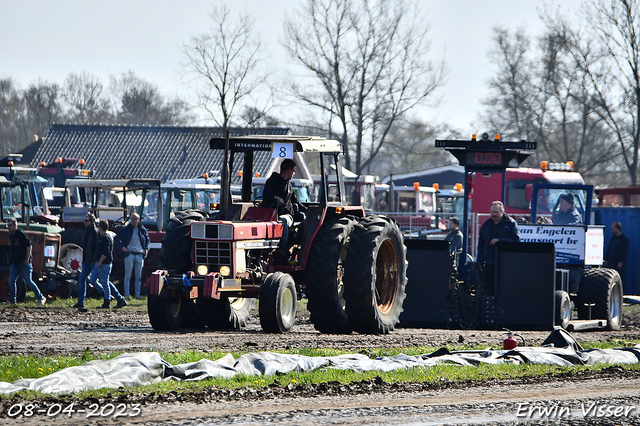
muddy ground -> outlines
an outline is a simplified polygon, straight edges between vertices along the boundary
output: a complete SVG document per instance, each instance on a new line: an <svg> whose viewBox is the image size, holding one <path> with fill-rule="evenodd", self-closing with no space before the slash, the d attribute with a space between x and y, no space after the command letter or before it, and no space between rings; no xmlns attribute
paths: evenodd
<svg viewBox="0 0 640 426"><path fill-rule="evenodd" d="M511 380L498 380L470 383L424 383L400 385L385 383L379 378L346 386L335 383L234 391L209 388L194 394L133 394L125 390L113 399L113 403L142 404L141 416L124 419L81 419L89 424L107 423L157 425L176 424L269 424L274 421L286 424L396 424L509 424L529 420L515 417L519 403L570 406L577 414L582 404L636 405L630 416L622 418L578 418L546 419L555 424L640 424L640 399L636 390L640 384L640 373L613 367L601 372L584 372ZM252 319L246 328L240 331L183 330L175 332L156 332L150 327L143 302L135 301L138 305L119 310L106 311L94 309L85 312L53 307L0 306L0 352L6 355L79 355L86 351L98 353L150 351L177 352L187 350L235 352L240 351L252 352L309 347L330 348L365 353L369 350L394 347L449 347L462 344L499 348L505 335L502 331L412 329L400 328L388 335L324 335L315 331L305 312L299 315L292 332L282 335L269 335L262 332L257 318ZM640 315L627 313L621 331L600 331L576 332L572 334L578 341L617 340L621 346L625 341L640 340ZM30 424L33 418L8 419L2 412L21 399L13 396L0 402L0 424ZM520 332L528 345L540 345L550 332ZM72 396L37 400L38 406L46 408L58 401L66 406L76 400ZM79 417L47 419L42 416L38 421L50 421L54 424L75 424ZM606 394L604 388L618 392ZM97 401L103 405L110 401Z"/></svg>
<svg viewBox="0 0 640 426"><path fill-rule="evenodd" d="M218 331L187 329L174 332L156 332L151 328L143 301L133 301L134 305L121 310L106 311L92 308L86 312L46 306L34 308L0 306L0 353L11 355L79 355L86 351L97 353L149 351L176 352L187 350L232 352L243 351L251 352L303 348L332 348L349 351L364 352L371 349L398 347L434 347L461 345L479 345L498 348L505 336L503 331L399 328L387 335L328 335L317 332L309 320L308 314L302 309L291 332L280 335L264 334L261 329L258 318L254 316L246 327L239 331ZM579 341L619 340L624 341L640 339L640 315L625 313L624 322L620 331L593 331L573 332L574 337ZM519 331L528 346L540 345L548 335L548 331Z"/></svg>

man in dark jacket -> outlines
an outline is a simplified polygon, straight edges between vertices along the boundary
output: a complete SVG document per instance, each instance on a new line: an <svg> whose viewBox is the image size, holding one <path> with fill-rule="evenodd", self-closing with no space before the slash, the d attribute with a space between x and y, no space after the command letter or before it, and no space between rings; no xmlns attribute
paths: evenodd
<svg viewBox="0 0 640 426"><path fill-rule="evenodd" d="M115 246L119 248L124 259L124 264L125 268L123 284L125 298L129 300L130 294L130 285L132 270L135 274L134 290L135 289L135 298L140 298L141 286L141 279L143 264L149 250L150 241L147 230L140 222L140 216L136 213L132 213L128 224L122 228L116 236L114 240Z"/></svg>
<svg viewBox="0 0 640 426"><path fill-rule="evenodd" d="M32 249L31 241L23 231L17 226L17 222L15 218L10 218L6 221L9 232L11 263L8 283L10 288L10 304L16 304L17 300L17 288L16 283L19 274L28 286L34 293L38 304L43 305L46 303L46 299L32 279L32 265L31 261Z"/></svg>
<svg viewBox="0 0 640 426"><path fill-rule="evenodd" d="M486 289L489 294L493 294L495 275L495 246L500 242L518 242L520 239L517 224L515 220L505 214L503 202L499 201L493 201L490 210L491 217L483 223L480 229L479 236L477 254L477 264L482 274Z"/></svg>
<svg viewBox="0 0 640 426"><path fill-rule="evenodd" d="M95 285L97 279L99 280L104 290L104 301L100 308L109 309L110 305L111 295L113 294L117 300L116 308L120 308L127 306L127 302L110 281L109 278L112 267L113 255L113 241L111 235L107 234L108 228L108 222L103 219L99 221L98 229L99 235L95 257L96 264L93 267L90 278L91 283Z"/></svg>
<svg viewBox="0 0 640 426"><path fill-rule="evenodd" d="M95 225L95 216L89 213L84 216L84 221L85 231L83 241L83 255L81 271L78 280L78 302L72 306L73 308L84 309L84 302L86 297L87 283L87 279L93 268L95 263L96 252L99 235L98 231ZM97 283L95 283L96 289L100 292L104 291L101 285Z"/></svg>
<svg viewBox="0 0 640 426"><path fill-rule="evenodd" d="M281 243L281 249L287 249L289 229L295 221L303 221L305 218L303 211L307 209L298 200L293 190L290 180L295 174L296 163L290 159L284 159L280 166L280 173L274 172L264 184L262 207L275 208L278 212L279 219L283 226L283 233Z"/></svg>
<svg viewBox="0 0 640 426"><path fill-rule="evenodd" d="M554 225L582 225L582 218L580 214L577 210L574 205L575 201L575 196L571 193L565 193L560 196L560 211L556 212L552 217L552 221Z"/></svg>
<svg viewBox="0 0 640 426"><path fill-rule="evenodd" d="M617 270L622 278L626 267L628 254L631 240L622 233L622 224L619 222L614 222L611 229L614 235L611 237L605 256L604 266L615 269Z"/></svg>
<svg viewBox="0 0 640 426"><path fill-rule="evenodd" d="M464 236L462 232L460 231L459 226L460 220L456 217L450 217L449 220L449 224L448 226L450 231L445 238L445 241L449 242L450 246L450 251L453 252L456 258L456 264L457 260L458 251L461 250Z"/></svg>

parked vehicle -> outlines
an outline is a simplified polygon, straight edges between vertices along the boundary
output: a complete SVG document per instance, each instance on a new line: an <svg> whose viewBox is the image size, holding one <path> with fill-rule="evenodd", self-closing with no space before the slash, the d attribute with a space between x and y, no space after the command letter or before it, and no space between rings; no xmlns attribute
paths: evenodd
<svg viewBox="0 0 640 426"><path fill-rule="evenodd" d="M446 241L415 240L408 244L410 263L420 259L422 269L430 272L421 278L418 271L408 273L412 284L406 300L422 302L406 304L401 322L407 326L444 325L451 327L494 329L551 329L556 325L571 330L594 328L620 329L622 317L622 285L618 271L602 267L604 242L603 226L590 225L593 187L588 185L577 185L534 183L531 188L531 210L528 224L519 224L520 242L500 242L495 245L495 274L491 283L480 279L477 265L466 256L468 244L464 244L461 257L451 252ZM504 142L497 139L491 141L486 138L477 141L475 137L470 140L436 140L436 147L445 148L454 155L465 168L465 173L482 174L484 170L491 170L492 174L504 173L513 162L521 163L537 145L533 141ZM582 221L581 225L560 225L548 220L559 210L560 194L571 193ZM469 205L465 204L463 229L468 229ZM469 193L471 181L466 181L465 194Z"/></svg>
<svg viewBox="0 0 640 426"><path fill-rule="evenodd" d="M327 333L347 333L353 330L365 333L387 333L394 329L402 308L406 279L406 260L402 233L393 220L384 216L366 216L363 207L347 205L340 164L341 144L337 141L311 137L251 136L225 139L211 139L211 149L224 149L226 160L239 152L244 154L242 201L237 202L229 197L228 179L222 179L220 212L211 216L197 211L180 212L171 220L162 243L160 259L165 267L151 276L148 310L151 325L157 330L177 329L183 326L205 325L211 328L240 328L246 323L254 306L255 298L260 297L259 312L262 329L269 333L283 333L292 329L296 314L296 302L304 291L307 297L311 320L319 331ZM287 259L277 255L283 228L274 209L261 207L260 201L252 197L253 159L257 151L268 151L276 158L282 154L288 159L294 152L315 152L320 154L321 188L318 201L306 203L306 220L293 226ZM235 172L231 162L225 161L222 176ZM335 194L328 184L336 181Z"/></svg>
<svg viewBox="0 0 640 426"><path fill-rule="evenodd" d="M601 188L595 190L598 196L598 206L609 207L622 207L626 206L631 207L640 207L640 186L627 186L625 187Z"/></svg>
<svg viewBox="0 0 640 426"><path fill-rule="evenodd" d="M376 192L376 208L374 211L386 214L394 219L401 227L406 236L412 238L424 237L427 233L437 229L436 210L437 210L436 197L437 190L433 187L420 186L416 181L413 186L399 186L384 184L379 184L375 186Z"/></svg>
<svg viewBox="0 0 640 426"><path fill-rule="evenodd" d="M59 296L61 284L66 278L66 274L59 267L59 252L61 239L60 234L61 228L44 216L42 210L46 211L46 200L38 199L37 195L41 194L39 188L45 180L38 176L38 170L33 168L14 166L14 162L18 157L8 156L0 161L0 299L9 300L8 282L10 263L10 247L9 232L6 225L7 218L15 218L18 222L18 226L25 231L32 244L32 279L47 296ZM17 301L24 300L26 289L26 283L19 276L17 286Z"/></svg>

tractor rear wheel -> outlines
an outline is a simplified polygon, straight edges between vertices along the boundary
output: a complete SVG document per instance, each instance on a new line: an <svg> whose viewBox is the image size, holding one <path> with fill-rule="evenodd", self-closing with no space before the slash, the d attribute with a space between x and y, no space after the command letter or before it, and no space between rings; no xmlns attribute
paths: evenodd
<svg viewBox="0 0 640 426"><path fill-rule="evenodd" d="M158 258L159 265L161 269L167 269L181 275L192 269L193 266L191 256L192 245L190 231L192 222L204 221L207 217L207 213L199 210L183 210L175 213L175 216L171 218L165 230L165 236L161 239L162 246Z"/></svg>
<svg viewBox="0 0 640 426"><path fill-rule="evenodd" d="M216 299L198 298L196 306L206 325L212 329L231 329L238 330L246 326L247 321L251 318L251 313L255 306L255 298L232 298L221 296L220 300Z"/></svg>
<svg viewBox="0 0 640 426"><path fill-rule="evenodd" d="M560 290L555 290L555 325L562 327L563 329L567 329L572 318L572 309L570 297L568 293Z"/></svg>
<svg viewBox="0 0 640 426"><path fill-rule="evenodd" d="M305 272L306 287L305 292L309 301L307 307L310 312L310 318L317 330L323 333L339 334L350 333L349 319L344 309L344 300L342 296L344 291L343 280L344 271L343 262L346 257L346 248L349 244L351 233L357 221L355 217L348 216L330 220L323 225L314 239L309 255Z"/></svg>
<svg viewBox="0 0 640 426"><path fill-rule="evenodd" d="M619 274L616 270L607 268L592 268L585 271L580 281L577 299L577 305L578 315L580 319L589 319L589 304L594 304L591 308L591 319L607 319L607 330L619 330L622 322L623 290L621 279Z"/></svg>
<svg viewBox="0 0 640 426"><path fill-rule="evenodd" d="M297 294L294 280L290 275L281 272L278 272L268 275L261 287L259 306L260 321L263 331L267 333L286 333L293 327L295 320L297 309Z"/></svg>
<svg viewBox="0 0 640 426"><path fill-rule="evenodd" d="M156 331L176 330L181 327L186 307L187 300L181 289L177 290L172 290L167 297L155 296L150 295L147 302L149 319L152 326Z"/></svg>
<svg viewBox="0 0 640 426"><path fill-rule="evenodd" d="M394 329L399 320L405 295L407 262L403 236L398 226L392 219L382 216L370 216L362 219L355 227L351 235L351 242L348 247L345 262L345 288L344 297L346 304L345 308L352 328L359 333L386 334Z"/></svg>

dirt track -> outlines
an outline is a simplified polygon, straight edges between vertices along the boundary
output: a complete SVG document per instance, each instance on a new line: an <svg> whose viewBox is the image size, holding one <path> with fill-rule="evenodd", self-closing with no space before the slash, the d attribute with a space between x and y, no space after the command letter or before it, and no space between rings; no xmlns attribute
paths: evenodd
<svg viewBox="0 0 640 426"><path fill-rule="evenodd" d="M410 329L400 328L387 335L329 335L317 333L306 316L301 315L290 333L282 335L263 334L258 318L253 318L245 329L236 331L182 330L175 332L155 332L149 324L146 310L134 306L121 310L104 311L95 309L84 312L50 307L22 308L0 308L0 352L7 354L36 355L78 355L87 350L94 353L153 351L176 352L189 349L207 352L219 350L224 352L245 351L253 352L306 347L332 348L353 351L365 351L369 349L396 347L437 347L463 344L499 347L504 337L504 331ZM624 340L640 339L640 327L636 325L635 318L631 318L632 324L624 324L622 330L614 332L601 331L575 332L574 337L579 341L589 341L613 339ZM540 345L550 332L524 332L519 333L525 337L526 345Z"/></svg>

